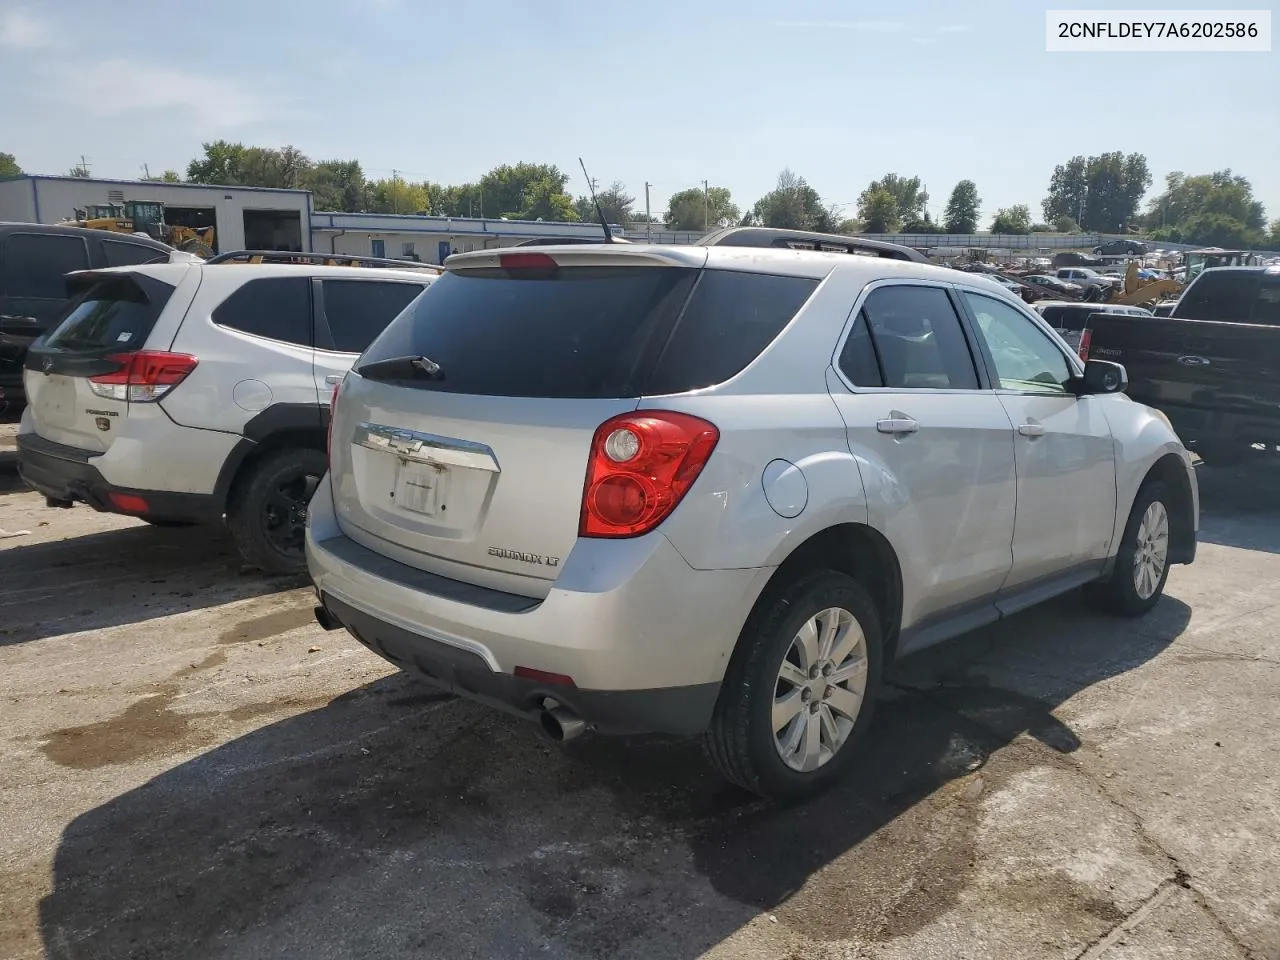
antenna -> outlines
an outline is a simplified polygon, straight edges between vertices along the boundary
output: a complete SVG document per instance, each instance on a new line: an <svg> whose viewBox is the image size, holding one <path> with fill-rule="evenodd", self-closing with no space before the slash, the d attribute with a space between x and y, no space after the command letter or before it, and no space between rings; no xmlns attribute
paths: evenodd
<svg viewBox="0 0 1280 960"><path fill-rule="evenodd" d="M604 243L610 243L614 242L613 237L596 196L594 188L594 182L586 170L585 164L580 156L579 161L585 177L587 181L588 188L600 222L604 235Z"/></svg>

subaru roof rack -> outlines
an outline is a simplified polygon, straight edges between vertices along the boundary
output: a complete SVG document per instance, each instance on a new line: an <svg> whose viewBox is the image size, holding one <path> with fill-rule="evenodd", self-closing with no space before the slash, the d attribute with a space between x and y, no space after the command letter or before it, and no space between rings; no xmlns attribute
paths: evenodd
<svg viewBox="0 0 1280 960"><path fill-rule="evenodd" d="M709 246L758 247L834 252L928 263L929 259L912 247L880 241L807 231L759 227L730 227L709 234L698 240L696 245Z"/></svg>
<svg viewBox="0 0 1280 960"><path fill-rule="evenodd" d="M317 253L289 251L239 250L220 254L206 260L205 264L244 263L298 264L309 264L329 266L357 266L422 270L442 274L443 268L438 265L406 260L350 254Z"/></svg>

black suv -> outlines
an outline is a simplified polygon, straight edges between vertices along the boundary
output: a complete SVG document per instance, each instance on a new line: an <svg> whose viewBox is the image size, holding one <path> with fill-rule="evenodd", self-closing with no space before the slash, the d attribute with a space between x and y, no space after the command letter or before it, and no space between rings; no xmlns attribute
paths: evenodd
<svg viewBox="0 0 1280 960"><path fill-rule="evenodd" d="M0 393L12 404L23 403L22 367L28 346L51 327L69 300L64 277L70 272L93 268L169 261L174 249L147 237L73 227L20 223L0 223Z"/></svg>

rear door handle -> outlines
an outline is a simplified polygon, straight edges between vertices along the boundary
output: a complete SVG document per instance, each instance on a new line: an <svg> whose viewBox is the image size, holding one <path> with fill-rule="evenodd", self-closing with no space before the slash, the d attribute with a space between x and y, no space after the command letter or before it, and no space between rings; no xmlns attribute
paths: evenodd
<svg viewBox="0 0 1280 960"><path fill-rule="evenodd" d="M1045 435L1046 429L1042 424L1034 423L1025 423L1018 426L1018 433L1023 436L1030 438L1037 438Z"/></svg>
<svg viewBox="0 0 1280 960"><path fill-rule="evenodd" d="M913 419L904 417L895 417L877 420L876 429L882 433L894 435L908 434L917 432L919 428L918 422Z"/></svg>

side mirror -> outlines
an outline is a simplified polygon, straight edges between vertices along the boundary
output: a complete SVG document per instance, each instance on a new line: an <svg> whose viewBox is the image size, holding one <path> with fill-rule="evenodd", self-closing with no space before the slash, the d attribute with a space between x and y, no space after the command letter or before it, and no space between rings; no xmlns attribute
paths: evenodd
<svg viewBox="0 0 1280 960"><path fill-rule="evenodd" d="M1075 380L1076 392L1079 396L1124 393L1128 385L1127 371L1122 364L1096 359L1087 359L1084 374Z"/></svg>

